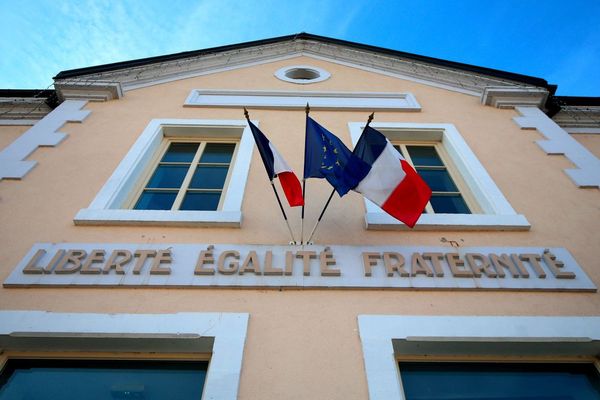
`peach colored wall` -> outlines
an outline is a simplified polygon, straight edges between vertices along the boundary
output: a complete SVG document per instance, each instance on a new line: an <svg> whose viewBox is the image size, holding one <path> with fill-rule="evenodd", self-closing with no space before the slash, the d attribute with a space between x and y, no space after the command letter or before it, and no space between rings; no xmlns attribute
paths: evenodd
<svg viewBox="0 0 600 400"><path fill-rule="evenodd" d="M32 126L0 126L0 151L10 144L23 133L28 130Z"/></svg>
<svg viewBox="0 0 600 400"><path fill-rule="evenodd" d="M600 158L600 134L572 134L572 137L576 139L580 143L584 146L597 157Z"/></svg>
<svg viewBox="0 0 600 400"><path fill-rule="evenodd" d="M0 181L0 280L4 280L34 242L235 243L286 243L289 239L264 173L258 154L255 150L243 204L244 221L242 229L211 229L163 227L75 227L71 221L79 209L86 208L134 142L152 118L212 118L243 119L241 109L195 108L181 106L192 88L413 92L423 109L420 113L377 112L374 121L450 123L455 125L516 211L525 215L532 225L530 232L376 232L363 229L363 203L359 195L352 193L342 199L334 198L315 239L319 243L351 244L442 245L441 238L463 242L465 246L565 246L595 283L600 286L600 264L597 253L600 242L600 190L576 188L562 170L571 166L564 157L545 155L534 142L542 137L537 131L520 130L511 118L517 115L513 110L501 110L481 105L479 98L312 59L300 58L169 83L127 92L122 100L87 104L92 113L82 124L67 124L62 131L71 135L56 148L40 148L33 154L39 165L21 181ZM143 313L202 312L249 312L250 321L241 380L240 399L289 399L367 399L367 389L356 319L358 314L481 315L600 315L600 295L596 293L576 293L344 290L118 289L0 289L1 309L27 309L63 312ZM252 116L300 174L302 166L304 111L250 110ZM311 64L332 72L330 80L302 87L274 79L273 72L284 65ZM314 111L311 115L350 144L347 121L366 121L368 111ZM308 186L307 220L311 227L331 188L321 181L310 180ZM295 233L299 231L299 209L289 212Z"/></svg>

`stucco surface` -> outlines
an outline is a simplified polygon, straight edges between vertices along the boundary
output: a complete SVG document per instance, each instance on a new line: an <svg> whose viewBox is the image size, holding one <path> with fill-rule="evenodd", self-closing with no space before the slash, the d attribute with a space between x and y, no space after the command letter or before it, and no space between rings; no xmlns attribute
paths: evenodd
<svg viewBox="0 0 600 400"><path fill-rule="evenodd" d="M597 157L600 158L600 134L572 134L572 137L576 139L580 143L584 146Z"/></svg>
<svg viewBox="0 0 600 400"><path fill-rule="evenodd" d="M9 145L23 133L28 130L31 126L16 126L18 125L12 126L0 126L0 152Z"/></svg>
<svg viewBox="0 0 600 400"><path fill-rule="evenodd" d="M241 109L182 107L191 89L254 89L412 92L423 107L421 113L377 112L374 121L454 124L513 207L531 222L530 232L385 232L364 230L364 205L358 193L334 198L314 239L318 244L379 245L448 245L442 239L454 240L465 246L554 246L567 248L594 282L600 286L600 190L577 188L562 171L571 165L563 156L547 156L534 142L542 137L535 131L520 129L512 120L515 110L501 110L481 105L479 98L313 59L299 58L168 83L127 92L122 100L87 104L92 113L82 124L68 124L61 130L70 136L56 148L40 148L33 153L39 165L21 181L0 181L0 280L4 280L34 242L225 243L285 244L290 239L255 150L243 203L243 224L241 229L216 229L130 226L100 227L75 226L71 220L80 209L86 208L152 118L244 119ZM577 293L344 290L125 289L4 289L0 289L1 309L120 313L218 312L222 311L251 313L240 390L240 399L304 399L309 398L366 399L367 391L356 319L358 314L429 315L600 315L599 293ZM260 121L260 127L301 176L304 141L304 111L249 109L252 118ZM279 81L272 75L278 68L295 64L311 64L328 70L333 75L328 81L302 86ZM370 111L314 111L310 115L351 145L347 123L365 121ZM312 179L307 184L306 230L311 228L331 189L325 182ZM292 227L297 234L300 229L300 208L288 211Z"/></svg>

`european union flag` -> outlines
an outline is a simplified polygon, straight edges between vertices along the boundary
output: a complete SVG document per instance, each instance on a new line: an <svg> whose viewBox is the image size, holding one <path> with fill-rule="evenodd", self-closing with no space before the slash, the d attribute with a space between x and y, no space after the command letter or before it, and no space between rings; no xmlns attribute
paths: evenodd
<svg viewBox="0 0 600 400"><path fill-rule="evenodd" d="M369 173L370 166L351 152L343 143L340 139L316 122L307 115L306 126L304 170L304 179L309 178L325 178L335 189L341 197L357 186L360 181Z"/></svg>

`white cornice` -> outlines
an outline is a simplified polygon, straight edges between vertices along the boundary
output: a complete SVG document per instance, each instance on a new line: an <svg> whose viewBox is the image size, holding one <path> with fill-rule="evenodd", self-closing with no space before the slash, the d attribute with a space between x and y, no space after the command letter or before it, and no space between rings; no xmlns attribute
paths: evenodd
<svg viewBox="0 0 600 400"><path fill-rule="evenodd" d="M90 80L86 80L84 81L57 81L54 86L60 100L78 100L101 101L106 101L116 99L123 97L123 91L120 82L110 82Z"/></svg>
<svg viewBox="0 0 600 400"><path fill-rule="evenodd" d="M593 133L596 130L600 129L600 106L567 106L561 105L561 110L551 118L560 126L568 131L575 129L575 133L579 128L583 133L587 130Z"/></svg>
<svg viewBox="0 0 600 400"><path fill-rule="evenodd" d="M36 121L46 116L50 112L52 111L52 108L46 104L46 98L29 98L8 97L4 98L0 98L0 119L8 121L19 121L34 120Z"/></svg>
<svg viewBox="0 0 600 400"><path fill-rule="evenodd" d="M56 81L57 93L71 97L77 96L76 91L80 91L83 97L96 82L111 82L120 84L123 92L160 83L203 75L291 58L303 55L360 69L397 77L476 96L481 96L486 88L503 86L532 88L521 83L452 68L435 65L402 57L311 40L295 40L220 52L136 67L85 75Z"/></svg>
<svg viewBox="0 0 600 400"><path fill-rule="evenodd" d="M520 106L533 106L543 108L549 94L547 90L535 87L501 86L492 86L484 88L480 103L498 108L512 108Z"/></svg>

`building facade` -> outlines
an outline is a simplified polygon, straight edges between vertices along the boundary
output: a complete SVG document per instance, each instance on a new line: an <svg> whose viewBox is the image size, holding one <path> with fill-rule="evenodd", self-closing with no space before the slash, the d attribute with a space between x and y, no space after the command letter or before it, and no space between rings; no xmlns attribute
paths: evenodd
<svg viewBox="0 0 600 400"><path fill-rule="evenodd" d="M0 91L0 109L0 362L4 367L1 395L63 394L46 375L31 383L18 371L49 367L59 377L64 369L149 370L168 366L186 377L126 378L95 387L83 379L73 392L109 391L112 398L186 398L187 382L207 399L352 399L525 398L568 398L598 398L600 360L600 261L600 98L555 97L556 87L542 79L304 34L61 72L55 78L55 91ZM371 126L385 134L432 187L432 200L412 231L355 192L333 197L311 241L305 244L332 189L325 180L307 179L304 223L299 208L284 207L291 228L286 227L243 113L244 109L302 178L306 103L311 117L336 135L352 150L373 111ZM507 374L522 380L518 390L501 380Z"/></svg>

